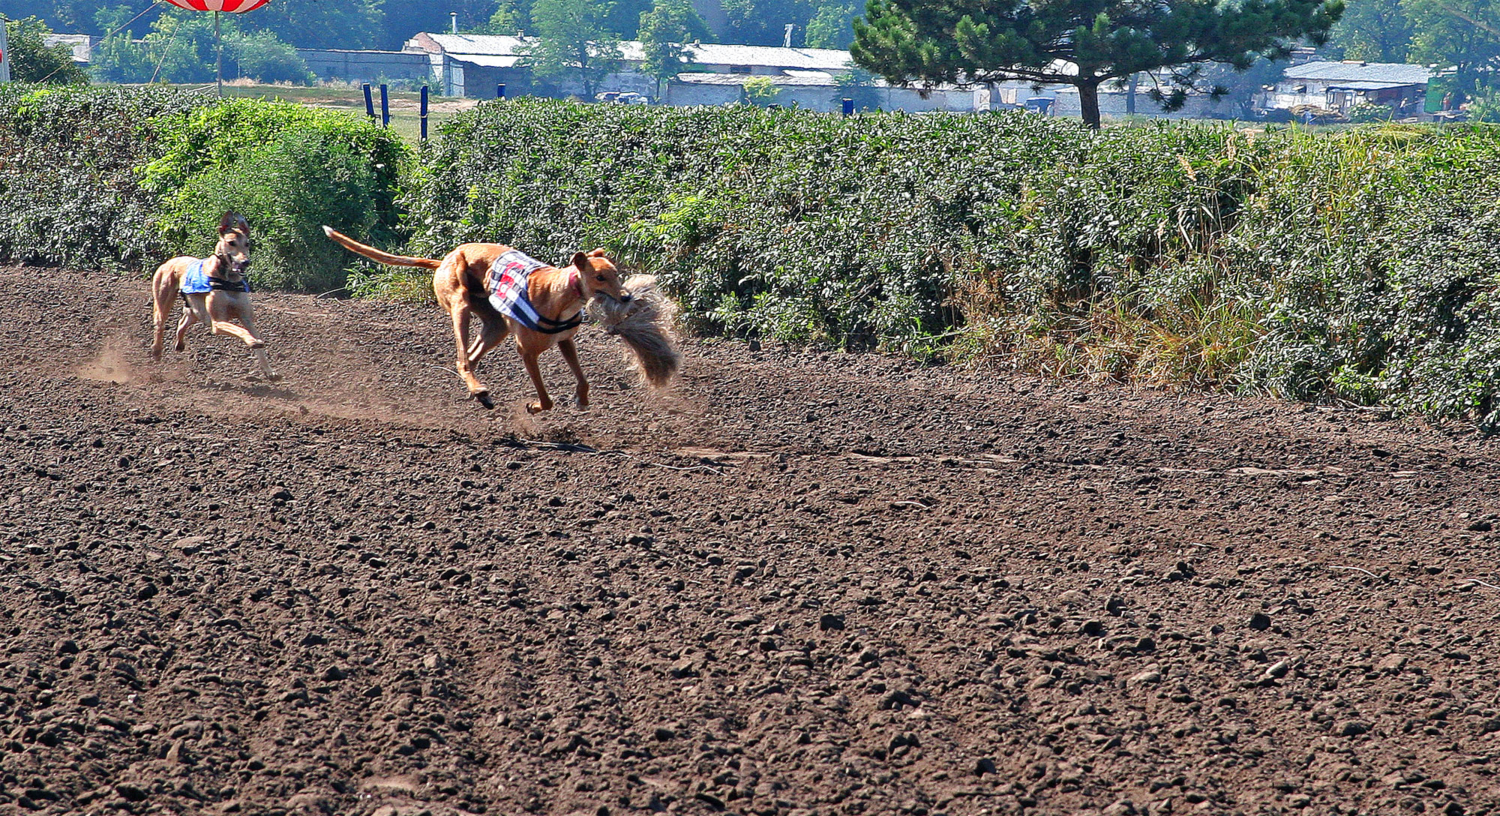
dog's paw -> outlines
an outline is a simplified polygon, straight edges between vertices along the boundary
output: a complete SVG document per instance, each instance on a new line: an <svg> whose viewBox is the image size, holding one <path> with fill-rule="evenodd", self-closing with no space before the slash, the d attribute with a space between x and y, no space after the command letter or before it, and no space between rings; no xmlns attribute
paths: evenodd
<svg viewBox="0 0 1500 816"><path fill-rule="evenodd" d="M545 404L538 401L532 401L527 403L526 409L529 414L536 414L545 411L550 410L552 406L549 402Z"/></svg>
<svg viewBox="0 0 1500 816"><path fill-rule="evenodd" d="M481 391L473 394L472 396L486 409L493 410L494 404L492 399L488 391Z"/></svg>
<svg viewBox="0 0 1500 816"><path fill-rule="evenodd" d="M266 374L266 379L272 382L278 382L282 380L283 376L282 374L273 371Z"/></svg>
<svg viewBox="0 0 1500 816"><path fill-rule="evenodd" d="M251 342L247 344L250 349L263 349L265 346L265 342L257 340Z"/></svg>

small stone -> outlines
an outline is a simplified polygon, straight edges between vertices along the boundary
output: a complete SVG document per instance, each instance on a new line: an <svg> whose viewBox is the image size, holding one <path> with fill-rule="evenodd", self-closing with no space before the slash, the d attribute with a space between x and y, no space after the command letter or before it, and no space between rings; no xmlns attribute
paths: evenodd
<svg viewBox="0 0 1500 816"><path fill-rule="evenodd" d="M347 678L347 672L336 666L330 666L322 673L322 679L327 682L331 682L343 680Z"/></svg>
<svg viewBox="0 0 1500 816"><path fill-rule="evenodd" d="M437 670L442 668L447 664L443 657L434 653L423 656L422 665L429 670Z"/></svg>
<svg viewBox="0 0 1500 816"><path fill-rule="evenodd" d="M996 773L996 766L993 760L988 758L981 758L976 761L973 773L977 776L982 776L988 773L992 775Z"/></svg>
<svg viewBox="0 0 1500 816"><path fill-rule="evenodd" d="M1262 677L1263 680L1276 679L1284 677L1288 672L1290 668L1290 661L1286 660L1282 660L1273 664L1266 669Z"/></svg>
<svg viewBox="0 0 1500 816"><path fill-rule="evenodd" d="M1248 621L1248 625L1252 630L1261 631L1267 630L1271 625L1271 619L1266 615L1262 613L1254 613Z"/></svg>
<svg viewBox="0 0 1500 816"><path fill-rule="evenodd" d="M1354 720L1345 722L1341 725L1338 732L1340 736L1347 737L1355 737L1366 733L1371 730L1371 726L1365 722Z"/></svg>
<svg viewBox="0 0 1500 816"><path fill-rule="evenodd" d="M1068 590L1057 596L1057 602L1066 606L1081 606L1087 603L1088 597L1085 593L1077 590Z"/></svg>
<svg viewBox="0 0 1500 816"><path fill-rule="evenodd" d="M158 586L148 583L135 593L137 601L146 601L156 596L159 592Z"/></svg>
<svg viewBox="0 0 1500 816"><path fill-rule="evenodd" d="M1384 657L1376 664L1375 668L1379 671L1393 674L1398 673L1404 668L1408 661L1407 656L1397 653L1393 653Z"/></svg>
<svg viewBox="0 0 1500 816"><path fill-rule="evenodd" d="M676 735L672 729L665 727L657 727L653 733L653 737L658 741L664 742L674 739Z"/></svg>
<svg viewBox="0 0 1500 816"><path fill-rule="evenodd" d="M206 545L208 540L206 536L189 536L177 540L171 546L187 555L192 555L203 550Z"/></svg>
<svg viewBox="0 0 1500 816"><path fill-rule="evenodd" d="M1080 631L1083 635L1091 637L1102 637L1105 633L1105 628L1101 621L1093 620L1089 620L1080 626Z"/></svg>
<svg viewBox="0 0 1500 816"><path fill-rule="evenodd" d="M1127 687L1137 687L1143 685L1154 684L1160 681L1162 677L1160 670L1156 668L1149 668L1129 677L1127 683Z"/></svg>
<svg viewBox="0 0 1500 816"><path fill-rule="evenodd" d="M123 783L114 785L115 792L123 798L130 802L140 802L146 800L148 796L147 792L141 788L134 785Z"/></svg>
<svg viewBox="0 0 1500 816"><path fill-rule="evenodd" d="M819 627L821 631L841 631L845 629L845 620L842 615L830 614L823 614L819 619Z"/></svg>

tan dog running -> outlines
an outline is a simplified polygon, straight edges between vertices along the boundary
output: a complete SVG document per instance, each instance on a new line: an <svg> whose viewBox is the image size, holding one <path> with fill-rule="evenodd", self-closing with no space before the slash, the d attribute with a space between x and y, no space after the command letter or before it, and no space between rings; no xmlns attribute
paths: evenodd
<svg viewBox="0 0 1500 816"><path fill-rule="evenodd" d="M632 297L621 288L618 269L602 249L572 255L570 266L560 268L542 264L503 244L467 243L452 250L441 260L393 255L358 242L326 226L323 231L333 240L353 252L383 264L434 269L433 286L438 303L452 319L457 349L457 369L472 396L487 408L494 408L488 390L473 374L482 357L513 332L518 350L538 397L526 406L530 414L552 409L553 404L542 379L537 358L555 344L577 380L577 403L582 409L589 405L589 386L580 365L573 338L581 321L580 311L598 293L626 303ZM471 315L478 315L483 326L471 342L468 336Z"/></svg>
<svg viewBox="0 0 1500 816"><path fill-rule="evenodd" d="M249 225L244 216L226 211L219 226L219 239L211 258L176 257L162 264L152 276L154 331L152 357L159 360L163 351L165 329L173 301L180 296L185 306L176 331L175 351L185 350L185 333L197 321L206 324L214 335L228 335L239 338L252 349L266 378L275 381L281 378L270 366L263 342L257 334L246 275L249 267ZM243 328L228 322L236 318L243 324Z"/></svg>

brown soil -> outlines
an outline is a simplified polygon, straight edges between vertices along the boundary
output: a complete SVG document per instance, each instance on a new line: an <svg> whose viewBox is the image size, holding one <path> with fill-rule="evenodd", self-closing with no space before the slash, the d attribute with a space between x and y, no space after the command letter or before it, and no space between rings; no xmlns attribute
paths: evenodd
<svg viewBox="0 0 1500 816"><path fill-rule="evenodd" d="M929 368L882 357L692 343L677 392L657 397L638 390L609 337L581 337L596 406L526 417L524 376L513 355L499 352L483 373L503 407L487 413L463 397L444 320L434 309L257 294L280 383L257 383L244 346L194 330L187 353L149 362L146 285L95 274L7 268L0 282L0 811L175 813L605 813L878 814L1487 813L1499 808L1495 547L1496 467L1484 443L1355 412ZM545 369L559 397L571 390L555 354Z"/></svg>

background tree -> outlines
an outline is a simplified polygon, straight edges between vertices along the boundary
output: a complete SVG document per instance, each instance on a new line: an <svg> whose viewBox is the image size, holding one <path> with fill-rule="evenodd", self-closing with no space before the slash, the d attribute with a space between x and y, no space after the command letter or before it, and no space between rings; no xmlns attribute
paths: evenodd
<svg viewBox="0 0 1500 816"><path fill-rule="evenodd" d="M859 15L860 6L857 0L836 0L820 6L807 24L805 40L805 47L847 50L853 42L852 20Z"/></svg>
<svg viewBox="0 0 1500 816"><path fill-rule="evenodd" d="M12 20L35 17L49 29L48 33L96 33L94 16L99 7L99 0L0 0L0 14Z"/></svg>
<svg viewBox="0 0 1500 816"><path fill-rule="evenodd" d="M742 88L745 100L752 104L763 107L771 104L779 97L780 90L776 85L774 80L768 76L755 76L748 79L743 83Z"/></svg>
<svg viewBox="0 0 1500 816"><path fill-rule="evenodd" d="M302 48L351 49L371 49L381 44L386 19L381 0L283 0L271 3L254 12L241 15L240 26L244 31L270 31L283 41ZM448 31L449 22L445 14L440 31Z"/></svg>
<svg viewBox="0 0 1500 816"><path fill-rule="evenodd" d="M1341 58L1366 60L1376 62L1398 63L1406 61L1413 33L1401 0L1348 0L1347 7L1339 22L1332 28L1330 43Z"/></svg>
<svg viewBox="0 0 1500 816"><path fill-rule="evenodd" d="M456 13L460 31L514 35L516 29L490 31L490 20L502 6L514 8L515 3L503 3L499 0L383 0L384 21L381 28L380 48L398 51L404 43L418 32L445 33L450 31L452 20L449 13ZM524 28L527 21L523 18L515 21L517 27ZM529 9L530 3L526 2L524 8Z"/></svg>
<svg viewBox="0 0 1500 816"><path fill-rule="evenodd" d="M658 0L654 9L641 15L639 27L639 39L644 47L641 71L656 80L656 96L660 98L661 84L674 78L692 62L692 49L690 43L710 39L707 27L702 18L687 0Z"/></svg>
<svg viewBox="0 0 1500 816"><path fill-rule="evenodd" d="M723 42L767 46L782 46L784 39L784 26L789 23L796 26L793 35L793 46L802 45L806 34L806 27L816 10L813 0L721 0L727 21L727 26L721 38Z"/></svg>
<svg viewBox="0 0 1500 816"><path fill-rule="evenodd" d="M1406 0L1404 8L1413 25L1414 31L1409 56L1416 62L1456 68L1451 89L1471 96L1494 85L1497 71L1500 67L1500 6L1491 0Z"/></svg>
<svg viewBox="0 0 1500 816"><path fill-rule="evenodd" d="M604 9L590 0L536 0L531 11L538 40L525 49L526 62L536 77L558 81L571 81L581 88L584 99L592 99L596 89L603 78L617 69L621 58L618 38L604 27Z"/></svg>
<svg viewBox="0 0 1500 816"><path fill-rule="evenodd" d="M1198 88L1205 64L1226 63L1243 71L1258 57L1282 57L1304 36L1320 42L1343 10L1342 0L1160 0L1150 3L1127 0L1027 0L995 6L985 0L869 0L865 20L854 20L855 40L851 50L855 62L897 84L979 83L1015 80L1077 87L1084 121L1091 129L1100 127L1099 84L1140 72L1169 70L1169 90L1153 88L1150 95L1168 109L1182 106L1188 90Z"/></svg>
<svg viewBox="0 0 1500 816"><path fill-rule="evenodd" d="M54 32L36 16L18 20L5 21L12 80L18 82L46 82L50 84L86 84L89 78L87 73L73 62L71 46L63 44L48 47L43 39Z"/></svg>

